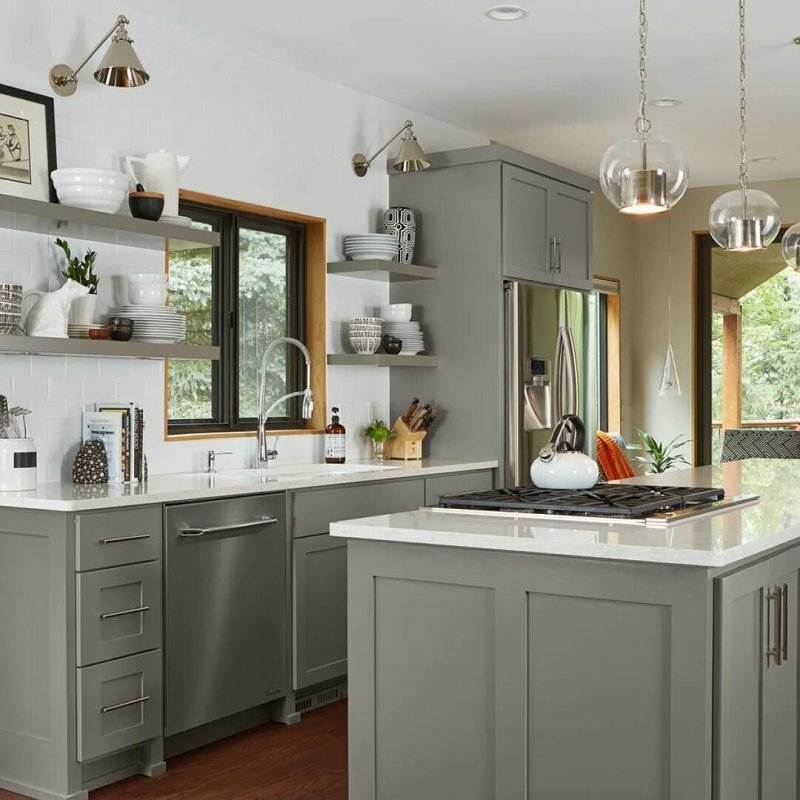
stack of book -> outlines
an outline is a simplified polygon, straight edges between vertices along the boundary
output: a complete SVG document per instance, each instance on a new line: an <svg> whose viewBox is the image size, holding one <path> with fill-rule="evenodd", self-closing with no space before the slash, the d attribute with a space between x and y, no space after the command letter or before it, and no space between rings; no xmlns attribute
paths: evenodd
<svg viewBox="0 0 800 800"><path fill-rule="evenodd" d="M92 404L84 408L82 439L84 443L88 441L99 441L103 443L108 460L109 482L143 481L146 477L146 462L144 454L144 411L134 403L114 402Z"/></svg>

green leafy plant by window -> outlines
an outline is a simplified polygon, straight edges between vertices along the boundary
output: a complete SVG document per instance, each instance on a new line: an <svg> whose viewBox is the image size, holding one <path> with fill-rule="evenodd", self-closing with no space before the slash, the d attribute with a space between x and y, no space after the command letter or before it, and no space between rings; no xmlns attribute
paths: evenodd
<svg viewBox="0 0 800 800"><path fill-rule="evenodd" d="M89 294L96 294L99 279L94 270L94 266L97 256L96 251L86 250L83 260L72 255L70 246L66 240L56 239L55 243L63 252L66 259L67 268L61 272L63 276L89 288Z"/></svg>
<svg viewBox="0 0 800 800"><path fill-rule="evenodd" d="M380 420L376 420L364 429L364 435L368 438L377 443L384 442L396 437L396 432L392 429L386 426L384 422Z"/></svg>
<svg viewBox="0 0 800 800"><path fill-rule="evenodd" d="M644 445L646 456L637 456L635 460L645 465L647 473L662 473L674 468L678 465L685 465L690 466L690 462L680 453L675 452L692 440L679 436L666 443L659 442L653 437L637 428L637 432Z"/></svg>

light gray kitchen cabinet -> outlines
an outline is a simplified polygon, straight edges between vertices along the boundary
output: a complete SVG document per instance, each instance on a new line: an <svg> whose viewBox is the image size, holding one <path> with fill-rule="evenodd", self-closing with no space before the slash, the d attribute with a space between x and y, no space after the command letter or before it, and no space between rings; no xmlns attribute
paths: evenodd
<svg viewBox="0 0 800 800"><path fill-rule="evenodd" d="M286 495L275 494L171 505L166 508L166 614L166 735L171 736L276 700L287 692L287 556Z"/></svg>
<svg viewBox="0 0 800 800"><path fill-rule="evenodd" d="M79 572L160 559L162 551L162 526L160 505L80 514L75 517L75 567Z"/></svg>
<svg viewBox="0 0 800 800"><path fill-rule="evenodd" d="M326 533L295 540L293 550L293 597L295 622L293 688L299 690L347 675L347 571L346 564L347 544L345 540L335 539Z"/></svg>
<svg viewBox="0 0 800 800"><path fill-rule="evenodd" d="M715 731L718 747L717 780L719 800L782 800L798 797L798 683L800 679L797 644L798 622L797 610L800 563L800 550L792 550L720 579L718 587L718 698Z"/></svg>
<svg viewBox="0 0 800 800"><path fill-rule="evenodd" d="M478 471L431 477L425 479L425 506L436 506L441 496L445 494L460 493L493 489L493 474L491 470Z"/></svg>
<svg viewBox="0 0 800 800"><path fill-rule="evenodd" d="M548 194L548 213L549 233L553 242L553 281L556 285L574 289L588 290L592 289L591 250L592 236L591 213L591 194L581 189L558 182L552 182Z"/></svg>

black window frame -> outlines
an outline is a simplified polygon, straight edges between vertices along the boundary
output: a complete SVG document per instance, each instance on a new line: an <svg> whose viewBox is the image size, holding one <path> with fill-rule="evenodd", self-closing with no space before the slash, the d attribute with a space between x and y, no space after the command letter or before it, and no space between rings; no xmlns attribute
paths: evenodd
<svg viewBox="0 0 800 800"><path fill-rule="evenodd" d="M212 249L212 343L220 347L220 359L212 362L212 420L167 420L168 436L256 432L256 418L239 416L239 292L239 233L241 228L285 235L287 239L287 335L304 341L306 328L306 226L301 223L201 203L180 201L180 213L200 222L209 224L220 233L220 246ZM300 397L287 401L288 415L278 417L272 415L266 427L270 430L306 430L309 422L302 418ZM305 373L301 355L295 347L287 350L287 392L300 391ZM167 373L165 391L169 393L169 377Z"/></svg>

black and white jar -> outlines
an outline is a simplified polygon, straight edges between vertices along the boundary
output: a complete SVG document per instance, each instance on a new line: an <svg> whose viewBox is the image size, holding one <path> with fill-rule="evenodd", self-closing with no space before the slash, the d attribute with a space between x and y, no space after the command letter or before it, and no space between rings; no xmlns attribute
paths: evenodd
<svg viewBox="0 0 800 800"><path fill-rule="evenodd" d="M391 207L384 212L384 233L397 236L399 247L399 262L406 264L413 263L416 232L416 215L413 209L406 207Z"/></svg>
<svg viewBox="0 0 800 800"><path fill-rule="evenodd" d="M0 491L31 491L37 488L37 453L33 438L5 438L0 440Z"/></svg>

